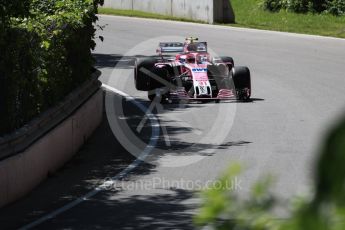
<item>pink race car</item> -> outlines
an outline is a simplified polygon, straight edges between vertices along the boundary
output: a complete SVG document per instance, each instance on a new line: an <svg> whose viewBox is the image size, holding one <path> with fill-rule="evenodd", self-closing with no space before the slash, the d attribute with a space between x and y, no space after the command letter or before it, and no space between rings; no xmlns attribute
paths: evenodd
<svg viewBox="0 0 345 230"><path fill-rule="evenodd" d="M225 57L211 58L207 50L207 42L198 42L198 38L187 38L185 43L177 42L161 42L157 51L159 58L155 57L137 58L135 62L134 78L136 89L142 91L148 91L148 96L151 101L157 98L162 102L168 101L187 100L215 100L215 101L236 99L237 100L249 100L251 95L251 81L250 72L247 67L242 67L234 66L234 60L230 57ZM177 53L173 56L164 55L168 53Z"/></svg>

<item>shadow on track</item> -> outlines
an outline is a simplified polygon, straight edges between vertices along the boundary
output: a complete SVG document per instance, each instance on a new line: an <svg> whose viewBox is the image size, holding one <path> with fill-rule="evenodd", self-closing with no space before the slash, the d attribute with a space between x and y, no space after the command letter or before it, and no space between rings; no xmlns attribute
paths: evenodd
<svg viewBox="0 0 345 230"><path fill-rule="evenodd" d="M76 229L127 229L125 230L134 229L194 229L190 213L195 211L198 205L185 202L193 197L195 193L181 189L170 188L158 190L162 193L155 195L136 195L125 197L121 197L117 199L111 198L115 192L104 192L93 199L83 204L76 208L75 212L71 213L66 213L54 220L41 225L36 229L45 229L49 228L58 229L67 229L71 228Z"/></svg>

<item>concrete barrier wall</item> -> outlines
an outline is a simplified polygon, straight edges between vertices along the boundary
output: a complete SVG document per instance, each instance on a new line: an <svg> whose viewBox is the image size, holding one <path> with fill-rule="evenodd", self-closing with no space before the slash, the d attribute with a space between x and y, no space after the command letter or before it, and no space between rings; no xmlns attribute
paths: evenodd
<svg viewBox="0 0 345 230"><path fill-rule="evenodd" d="M209 23L219 22L226 23L230 22L234 22L234 17L230 2L229 0L162 0L105 0L104 7L112 8L116 9L135 10L171 16L184 18L201 21Z"/></svg>
<svg viewBox="0 0 345 230"><path fill-rule="evenodd" d="M103 92L99 89L94 95L69 117L21 153L0 161L0 207L16 200L29 192L46 178L50 172L53 172L63 165L74 155L87 139L99 125L102 119L103 113Z"/></svg>
<svg viewBox="0 0 345 230"><path fill-rule="evenodd" d="M235 23L235 14L231 4L231 1L229 0L214 0L214 9L213 7L214 13L214 22L225 23Z"/></svg>
<svg viewBox="0 0 345 230"><path fill-rule="evenodd" d="M169 15L171 16L172 11L171 10L171 6L172 0L131 0L133 3L133 10L156 13L156 14Z"/></svg>
<svg viewBox="0 0 345 230"><path fill-rule="evenodd" d="M210 23L214 23L213 10L214 5L213 4L214 0L199 0L195 1L189 0L173 0L172 9L172 16L176 17L180 17L187 18L194 20L198 20Z"/></svg>

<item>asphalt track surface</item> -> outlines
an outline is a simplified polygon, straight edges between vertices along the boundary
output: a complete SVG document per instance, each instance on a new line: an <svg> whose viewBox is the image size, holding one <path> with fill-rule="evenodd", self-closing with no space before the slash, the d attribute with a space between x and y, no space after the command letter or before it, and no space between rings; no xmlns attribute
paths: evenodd
<svg viewBox="0 0 345 230"><path fill-rule="evenodd" d="M97 34L104 36L104 42L99 41L94 54L97 61L96 66L103 72L101 80L104 84L118 89L134 98L138 103L146 108L150 106L145 92L135 91L133 83L133 58L138 55L155 55L155 41L194 36L209 42L209 47L218 55L233 56L236 65L247 65L252 72L253 100L247 103L193 103L185 105L165 105L154 112L159 122L159 137L154 135L152 124L148 121L144 123L139 133L137 129L144 116L143 111L134 103L112 92L107 92L106 109L102 124L78 154L61 170L57 172L25 198L0 210L1 229L13 229L27 225L81 197L103 183L104 179L116 176L137 158L129 153L130 146L121 146L116 120L122 120L143 143L154 142L155 149L147 159L139 164L123 177L124 182L112 190L102 191L74 207L37 226L38 229L192 229L192 215L197 212L200 200L193 191L200 185L213 181L233 162L241 162L245 169L239 180L238 192L245 197L253 183L263 175L270 173L276 177L274 192L283 199L308 192L312 186L313 168L322 139L328 129L344 112L345 58L345 40L331 38L196 24L109 16L101 16L98 24L106 27ZM139 149L135 154L141 154L139 145ZM119 115L118 110L124 111Z"/></svg>

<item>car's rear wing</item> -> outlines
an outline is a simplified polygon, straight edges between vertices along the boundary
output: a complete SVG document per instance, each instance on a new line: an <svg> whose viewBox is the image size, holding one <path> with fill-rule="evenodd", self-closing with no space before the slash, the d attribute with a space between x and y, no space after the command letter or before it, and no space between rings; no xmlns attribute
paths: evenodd
<svg viewBox="0 0 345 230"><path fill-rule="evenodd" d="M182 53L184 50L184 43L178 42L162 42L160 43L159 44L159 48L157 49L157 53L161 54L168 53Z"/></svg>

